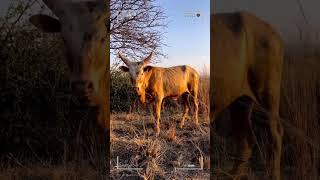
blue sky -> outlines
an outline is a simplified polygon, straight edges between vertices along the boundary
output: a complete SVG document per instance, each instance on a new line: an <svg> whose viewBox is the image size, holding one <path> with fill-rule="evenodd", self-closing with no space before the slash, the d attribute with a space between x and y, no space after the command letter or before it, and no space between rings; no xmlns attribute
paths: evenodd
<svg viewBox="0 0 320 180"><path fill-rule="evenodd" d="M206 66L207 70L209 70L210 58L210 0L202 0L198 1L190 0L159 0L155 3L157 3L163 7L168 18L168 25L167 32L165 35L165 43L169 46L163 48L164 52L168 55L168 59L162 59L159 65L164 66L181 65L185 64L190 65L198 69L198 70L202 70ZM196 13L200 13L200 17L196 17Z"/></svg>

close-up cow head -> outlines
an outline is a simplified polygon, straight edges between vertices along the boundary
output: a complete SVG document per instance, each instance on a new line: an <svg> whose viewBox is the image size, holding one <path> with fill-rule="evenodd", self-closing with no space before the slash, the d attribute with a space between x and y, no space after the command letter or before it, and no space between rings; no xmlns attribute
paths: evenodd
<svg viewBox="0 0 320 180"><path fill-rule="evenodd" d="M124 63L127 66L120 66L120 69L125 72L127 72L129 73L132 85L132 86L137 93L140 98L140 100L143 104L145 101L145 85L146 71L147 73L150 69L152 67L147 65L151 62L151 61L153 54L153 52L144 59L144 60L136 62L131 61L126 57L122 55L121 54L121 53L118 54L120 58Z"/></svg>
<svg viewBox="0 0 320 180"><path fill-rule="evenodd" d="M106 24L107 16L107 4L102 0L90 1L44 0L44 2L59 19L47 15L39 14L30 17L30 22L38 28L45 32L56 33L61 33L66 49L66 58L71 73L70 82L74 96L75 94L83 104L93 106L99 102L99 91L106 87L101 87L102 81L106 81L108 60L106 58L107 38L107 28Z"/></svg>

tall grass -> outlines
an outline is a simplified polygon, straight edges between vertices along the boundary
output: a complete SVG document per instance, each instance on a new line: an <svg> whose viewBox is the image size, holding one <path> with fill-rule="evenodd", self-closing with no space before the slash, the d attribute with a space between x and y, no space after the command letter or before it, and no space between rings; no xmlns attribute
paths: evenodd
<svg viewBox="0 0 320 180"><path fill-rule="evenodd" d="M200 130L191 128L193 123L192 118L193 110L190 111L190 117L183 129L177 128L178 123L182 117L182 108L179 104L180 100L178 102L165 99L165 105L161 112L161 133L159 138L154 136L154 118L151 111L147 111L147 108L142 108L139 103L135 93L130 91L130 82L127 74L120 72L114 72L110 74L116 76L112 77L111 101L114 108L111 117L111 151L110 155L111 159L110 177L114 179L119 179L126 176L132 179L170 179L183 179L187 178L200 179L209 179L209 137L210 129L208 125L209 109L209 77L208 73L201 73L199 88L199 114ZM181 167L188 164L195 164L199 166L199 158L203 158L203 163L206 170L197 172L179 171L175 171L173 167ZM125 164L135 168L139 167L144 169L136 171L128 171L116 169L117 156L121 165ZM190 104L192 107L192 97L190 97Z"/></svg>
<svg viewBox="0 0 320 180"><path fill-rule="evenodd" d="M281 108L281 113L283 120L283 124L285 128L285 137L283 154L285 171L289 179L317 179L319 176L318 167L319 169L319 156L320 148L319 144L320 140L319 135L320 128L319 119L319 110L320 104L319 99L320 93L319 89L320 85L320 56L315 56L314 54L304 53L296 49L288 49L285 60L284 66L282 86L282 94L281 99L282 103Z"/></svg>

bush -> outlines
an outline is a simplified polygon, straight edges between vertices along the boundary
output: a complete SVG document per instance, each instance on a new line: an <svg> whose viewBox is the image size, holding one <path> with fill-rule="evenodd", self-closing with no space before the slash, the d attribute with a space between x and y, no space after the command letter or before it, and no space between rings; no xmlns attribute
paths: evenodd
<svg viewBox="0 0 320 180"><path fill-rule="evenodd" d="M2 61L2 65L0 71L0 78L1 82L0 87L0 115L1 119L0 124L0 139L1 143L0 158L14 157L20 159L38 159L44 157L61 154L62 150L61 146L64 129L64 123L65 115L68 110L68 103L70 94L68 78L68 72L64 62L63 53L63 44L56 35L43 34L36 30L30 28L25 24L18 24L14 26L3 24L0 34L0 57Z"/></svg>
<svg viewBox="0 0 320 180"><path fill-rule="evenodd" d="M134 91L131 90L132 84L131 86L129 75L118 70L113 70L111 73L111 82L110 89L111 87L110 96L110 104L111 112L120 112L127 111L131 109L133 103L137 97L137 96Z"/></svg>

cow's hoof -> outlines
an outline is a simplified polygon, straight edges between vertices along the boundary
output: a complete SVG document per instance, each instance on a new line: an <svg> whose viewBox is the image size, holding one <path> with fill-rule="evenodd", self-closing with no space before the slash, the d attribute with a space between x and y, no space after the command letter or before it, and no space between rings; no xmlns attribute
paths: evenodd
<svg viewBox="0 0 320 180"><path fill-rule="evenodd" d="M179 125L180 126L178 127L182 129L184 127L184 123L180 123Z"/></svg>
<svg viewBox="0 0 320 180"><path fill-rule="evenodd" d="M160 132L156 132L156 137L159 137L160 136Z"/></svg>
<svg viewBox="0 0 320 180"><path fill-rule="evenodd" d="M197 129L199 128L199 124L197 123L193 125L195 126L194 127Z"/></svg>
<svg viewBox="0 0 320 180"><path fill-rule="evenodd" d="M156 129L155 132L156 137L159 137L160 134L160 130L158 129Z"/></svg>

